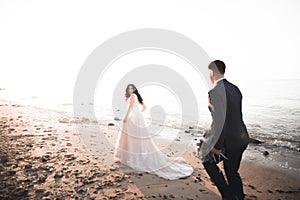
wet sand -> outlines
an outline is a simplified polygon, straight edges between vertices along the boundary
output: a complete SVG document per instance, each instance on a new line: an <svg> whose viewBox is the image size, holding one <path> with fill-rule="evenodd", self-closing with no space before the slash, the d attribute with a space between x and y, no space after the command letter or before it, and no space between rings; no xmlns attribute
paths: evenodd
<svg viewBox="0 0 300 200"><path fill-rule="evenodd" d="M127 167L113 161L113 143L119 130L114 126L109 126L106 121L90 121L86 119L74 119L70 114L31 106L20 105L9 101L0 100L0 110L1 114L0 129L0 199L205 199L221 199L216 188L211 182L203 168L200 160L194 157L194 148L189 149L181 155L194 167L195 171L190 177L173 181L169 181L147 173L135 173ZM298 199L300 192L300 182L297 177L293 177L273 168L262 166L254 161L243 161L240 170L244 183L246 199ZM174 149L167 152L171 155Z"/></svg>

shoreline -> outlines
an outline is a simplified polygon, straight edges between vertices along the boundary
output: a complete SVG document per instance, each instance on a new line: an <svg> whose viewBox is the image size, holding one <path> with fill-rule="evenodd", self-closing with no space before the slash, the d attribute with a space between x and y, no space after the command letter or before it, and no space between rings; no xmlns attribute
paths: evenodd
<svg viewBox="0 0 300 200"><path fill-rule="evenodd" d="M107 121L97 122L77 121L65 112L25 105L5 100L0 100L1 119L0 123L1 127L0 178L1 182L0 195L3 199L20 198L28 199L37 198L41 199L62 198L72 198L117 199L201 199L221 199L216 188L210 181L199 159L195 158L193 152L195 148L190 148L181 155L194 167L195 171L190 177L173 181L169 181L147 173L132 173L129 168L113 162L113 143L117 134L117 129L113 126L108 126ZM255 160L247 160L248 154L255 152L255 145L252 150L248 150L241 164L240 172L243 180L246 199L297 199L300 193L300 183L299 176L288 174L282 170L260 163L264 158L258 150ZM166 153L172 155L176 154L176 144L166 149ZM80 126L84 132L80 134ZM162 140L158 145L164 145ZM88 147L94 147L87 152ZM102 131L98 132L100 126Z"/></svg>

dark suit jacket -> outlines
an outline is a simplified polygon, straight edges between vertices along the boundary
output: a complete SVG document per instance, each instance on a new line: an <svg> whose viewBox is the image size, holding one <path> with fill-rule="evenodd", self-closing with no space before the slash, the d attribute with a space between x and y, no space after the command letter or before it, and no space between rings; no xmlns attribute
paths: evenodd
<svg viewBox="0 0 300 200"><path fill-rule="evenodd" d="M214 147L217 149L227 150L230 149L235 150L246 148L249 140L247 129L243 121L242 110L242 95L238 87L224 79L219 81L213 89L209 91L209 96L212 107L211 112L213 120L211 127L211 131L215 134L219 132L220 136Z"/></svg>

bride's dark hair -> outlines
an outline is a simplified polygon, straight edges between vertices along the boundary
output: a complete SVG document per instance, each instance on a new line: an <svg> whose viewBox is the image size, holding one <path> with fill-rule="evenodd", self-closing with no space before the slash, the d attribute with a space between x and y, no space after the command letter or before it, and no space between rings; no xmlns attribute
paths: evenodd
<svg viewBox="0 0 300 200"><path fill-rule="evenodd" d="M134 87L133 88L133 93L136 94L137 97L140 104L143 104L143 100L141 96L138 91L138 90L135 86L134 84L129 84L126 88L126 92L125 93L126 101L130 96L129 90L128 92L130 86Z"/></svg>

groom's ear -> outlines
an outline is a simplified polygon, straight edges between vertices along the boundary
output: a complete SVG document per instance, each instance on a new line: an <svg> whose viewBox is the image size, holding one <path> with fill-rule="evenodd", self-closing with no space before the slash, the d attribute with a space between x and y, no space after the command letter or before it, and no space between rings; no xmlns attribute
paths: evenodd
<svg viewBox="0 0 300 200"><path fill-rule="evenodd" d="M209 69L210 73L209 76L211 77L209 77L213 85L214 83L214 75L215 75L214 71L210 69L210 71Z"/></svg>

